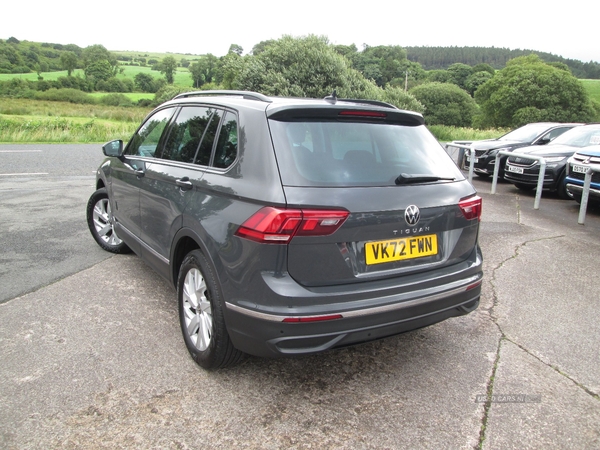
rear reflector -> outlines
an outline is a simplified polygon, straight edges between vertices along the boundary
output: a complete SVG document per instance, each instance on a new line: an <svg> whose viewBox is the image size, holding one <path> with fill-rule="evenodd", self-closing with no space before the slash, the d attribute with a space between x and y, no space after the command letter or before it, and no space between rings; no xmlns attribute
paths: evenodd
<svg viewBox="0 0 600 450"><path fill-rule="evenodd" d="M297 317L291 317L283 319L283 323L300 323L313 322L333 320L340 319L344 317L340 314L336 314L332 315L317 316Z"/></svg>
<svg viewBox="0 0 600 450"><path fill-rule="evenodd" d="M466 219L471 220L475 219L480 220L481 215L482 211L482 200L480 196L475 196L459 201L459 206L463 214Z"/></svg>
<svg viewBox="0 0 600 450"><path fill-rule="evenodd" d="M294 209L282 209L270 207L263 207L242 224L235 234L240 237L263 243L287 243L295 236L325 236L333 234L344 223L350 212L343 210L316 210Z"/></svg>
<svg viewBox="0 0 600 450"><path fill-rule="evenodd" d="M467 285L466 291L468 291L476 288L482 285L482 280L479 280L479 281L468 286Z"/></svg>

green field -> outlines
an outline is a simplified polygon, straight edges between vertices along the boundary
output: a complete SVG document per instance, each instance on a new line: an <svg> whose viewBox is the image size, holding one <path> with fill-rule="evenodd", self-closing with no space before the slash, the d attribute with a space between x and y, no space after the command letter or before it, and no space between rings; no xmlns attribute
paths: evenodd
<svg viewBox="0 0 600 450"><path fill-rule="evenodd" d="M135 76L140 72L149 74L154 78L162 78L163 76L160 72L152 70L151 67L145 66L144 67L138 66L120 65L121 72L117 74L117 78L134 80ZM174 75L174 85L179 86L187 86L192 87L192 79L189 70L184 68L178 67ZM38 74L33 72L24 74L0 74L0 81L7 81L11 79L16 78L32 81L38 81ZM44 80L51 81L57 80L58 78L67 76L67 71L59 71L57 72L42 72L41 76ZM72 76L77 76L84 77L84 73L82 69L78 69L73 72Z"/></svg>
<svg viewBox="0 0 600 450"><path fill-rule="evenodd" d="M580 80L584 86L588 93L592 99L597 101L600 102L600 80L583 79L585 80Z"/></svg>

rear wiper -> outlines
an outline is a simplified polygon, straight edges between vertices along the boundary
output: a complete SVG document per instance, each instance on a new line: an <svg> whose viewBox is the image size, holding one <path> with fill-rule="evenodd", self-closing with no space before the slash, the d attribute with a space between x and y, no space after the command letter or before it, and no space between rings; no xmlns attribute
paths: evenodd
<svg viewBox="0 0 600 450"><path fill-rule="evenodd" d="M433 176L435 175L415 174L411 174L401 173L395 180L396 185L409 184L420 183L424 182L447 181L454 181L456 178Z"/></svg>

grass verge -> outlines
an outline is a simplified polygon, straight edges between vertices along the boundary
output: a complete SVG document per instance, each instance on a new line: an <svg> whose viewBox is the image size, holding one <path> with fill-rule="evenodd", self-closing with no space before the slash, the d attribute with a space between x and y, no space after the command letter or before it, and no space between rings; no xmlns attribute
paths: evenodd
<svg viewBox="0 0 600 450"><path fill-rule="evenodd" d="M139 124L132 122L114 121L94 118L62 117L16 116L0 116L0 142L14 143L100 143L115 139L129 140Z"/></svg>

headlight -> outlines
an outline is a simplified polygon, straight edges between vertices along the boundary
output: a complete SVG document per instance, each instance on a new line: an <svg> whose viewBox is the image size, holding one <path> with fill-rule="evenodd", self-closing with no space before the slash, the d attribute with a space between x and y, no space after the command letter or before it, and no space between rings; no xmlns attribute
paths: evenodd
<svg viewBox="0 0 600 450"><path fill-rule="evenodd" d="M568 157L546 157L548 158L544 158L547 164L548 163L558 162L562 161Z"/></svg>
<svg viewBox="0 0 600 450"><path fill-rule="evenodd" d="M499 149L494 149L489 152L490 157L491 156L495 156L501 151L507 151L512 149L510 148L497 148Z"/></svg>
<svg viewBox="0 0 600 450"><path fill-rule="evenodd" d="M549 158L545 158L546 164L546 168L554 168L558 166L558 163L566 159L568 157L547 157Z"/></svg>

